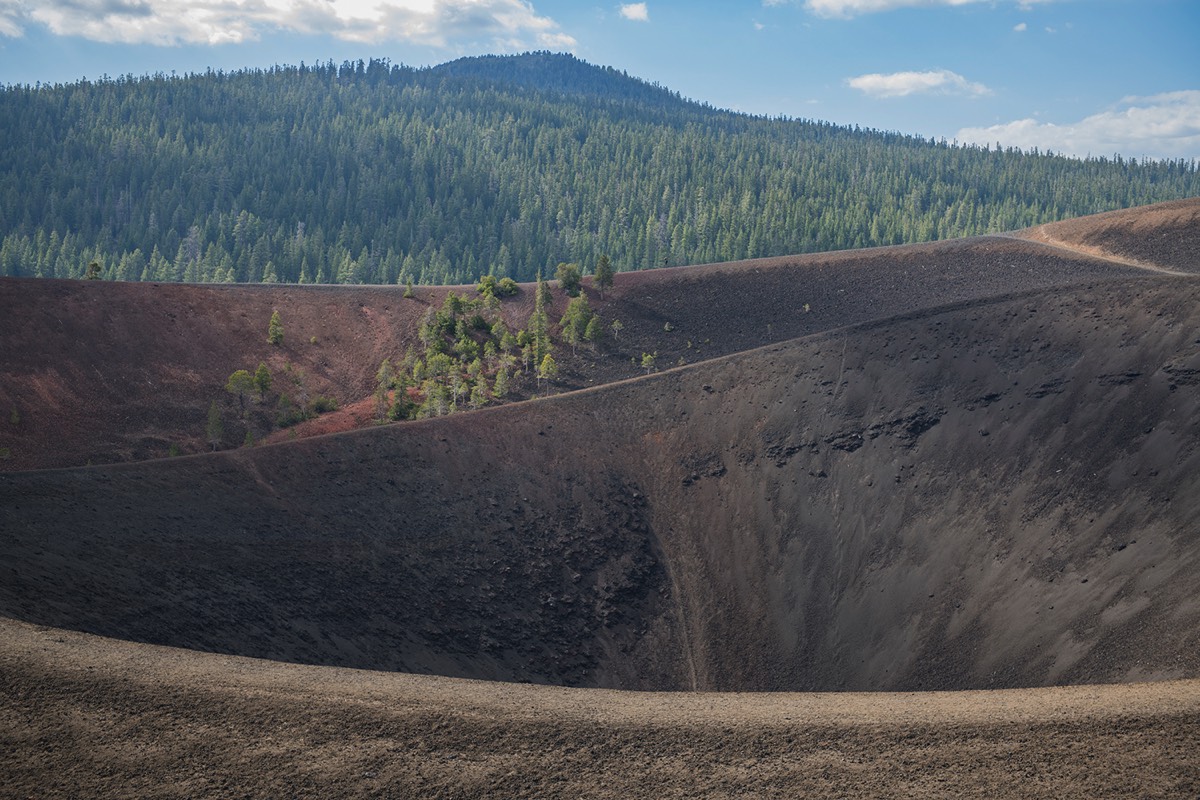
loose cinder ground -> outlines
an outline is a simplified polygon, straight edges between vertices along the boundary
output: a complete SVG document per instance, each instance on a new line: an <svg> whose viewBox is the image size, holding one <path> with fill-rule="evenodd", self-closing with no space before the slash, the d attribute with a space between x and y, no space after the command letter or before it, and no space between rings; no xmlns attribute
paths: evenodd
<svg viewBox="0 0 1200 800"><path fill-rule="evenodd" d="M621 276L610 303L631 321L630 347L662 340L664 316L683 334L740 331L699 363L632 381L612 363L574 372L604 385L530 403L211 456L0 475L0 527L4 532L0 609L8 618L1 655L9 796L796 796L1194 796L1196 789L1197 578L1200 288L1192 277L1167 275L1128 262L1190 272L1200 204L1190 201L1029 231L1035 242L1002 238ZM162 349L149 334L125 342L154 376L162 405L215 366L163 367L190 348ZM65 357L56 369L101 392L84 374L125 369L119 348L102 345L91 362ZM31 301L29 342L61 343L49 301ZM68 306L88 300L80 287L8 282L18 294L44 290ZM137 437L137 424L98 416L93 443ZM26 386L17 360L3 374L6 393ZM357 343L399 337L365 322ZM288 290L326 302L341 289ZM329 374L352 372L350 358L329 362ZM603 687L689 691L617 693Z"/></svg>

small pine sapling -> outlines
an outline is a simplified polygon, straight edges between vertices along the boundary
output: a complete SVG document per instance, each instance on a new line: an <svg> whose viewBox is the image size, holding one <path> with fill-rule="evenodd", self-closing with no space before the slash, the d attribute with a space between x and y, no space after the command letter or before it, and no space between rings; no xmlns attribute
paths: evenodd
<svg viewBox="0 0 1200 800"><path fill-rule="evenodd" d="M284 331L279 313L277 310L274 310L269 321L268 332L268 343L274 346L278 346L282 344L284 337Z"/></svg>

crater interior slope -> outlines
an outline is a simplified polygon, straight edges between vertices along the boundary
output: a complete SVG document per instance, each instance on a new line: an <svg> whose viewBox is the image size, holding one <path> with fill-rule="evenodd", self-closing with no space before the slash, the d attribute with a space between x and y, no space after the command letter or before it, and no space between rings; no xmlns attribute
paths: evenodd
<svg viewBox="0 0 1200 800"><path fill-rule="evenodd" d="M672 777L661 785L718 796L760 779L763 793L811 786L833 792L968 794L1007 777L1022 796L1121 795L1121 766L1133 759L1163 796L1194 794L1200 773L1176 755L1194 749L1200 618L1200 279L1129 265L1130 261L1186 273L1199 225L1178 221L1193 206L1174 204L1155 247L1118 245L1081 222L1047 247L1038 231L928 246L629 275L609 302L632 320L631 346L662 339L663 318L699 342L727 336L698 363L636 379L579 365L577 377L604 385L483 411L242 450L156 461L0 474L0 614L8 617L0 674L7 686L11 772L35 784L55 760L30 761L41 736L60 742L71 725L30 722L36 704L86 718L89 732L65 751L102 759L99 719L127 719L121 746L134 746L136 719L111 710L115 696L161 708L157 721L178 731L282 730L273 765L326 746L329 767L278 785L288 791L337 776L335 749L359 774L334 794L370 794L367 776L391 775L392 786L526 796L577 796L562 774L587 761L578 779L596 796L615 796L653 768ZM611 694L608 689L822 692L1005 689L1000 694L838 695ZM347 721L343 740L289 695L295 691ZM218 748L214 774L241 780L248 762ZM503 776L486 740L528 771ZM148 757L113 754L114 762L149 767ZM348 667L411 673L395 676L343 671ZM129 787L139 771L131 765L116 786ZM584 693L512 682L592 688ZM1093 218L1097 230L1126 216Z"/></svg>

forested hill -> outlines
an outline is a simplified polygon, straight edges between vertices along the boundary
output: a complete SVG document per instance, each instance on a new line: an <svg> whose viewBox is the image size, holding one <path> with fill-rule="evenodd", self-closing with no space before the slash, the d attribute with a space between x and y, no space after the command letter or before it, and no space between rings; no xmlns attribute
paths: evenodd
<svg viewBox="0 0 1200 800"><path fill-rule="evenodd" d="M622 270L928 240L1016 228L1071 216L1200 194L1197 163L1072 158L970 147L813 122L745 116L686 101L676 93L564 55L537 53L520 56L472 58L421 71L377 61L169 77L161 75L0 89L0 275L79 277L96 260L102 277L127 280L465 283L489 272L525 280L568 260L588 269L603 252Z"/></svg>

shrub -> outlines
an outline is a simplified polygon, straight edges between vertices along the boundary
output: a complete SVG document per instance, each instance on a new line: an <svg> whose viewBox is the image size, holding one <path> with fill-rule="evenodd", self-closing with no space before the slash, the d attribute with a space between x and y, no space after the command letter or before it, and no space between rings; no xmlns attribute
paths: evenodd
<svg viewBox="0 0 1200 800"><path fill-rule="evenodd" d="M305 410L298 407L291 406L281 411L276 420L277 426L281 428L288 428L298 424L310 418L310 414Z"/></svg>
<svg viewBox="0 0 1200 800"><path fill-rule="evenodd" d="M574 297L580 293L582 275L578 264L572 263L560 263L557 268L555 276L558 281L560 286L569 296Z"/></svg>
<svg viewBox="0 0 1200 800"><path fill-rule="evenodd" d="M336 399L325 396L317 396L311 402L309 408L312 413L319 414L337 411L339 407Z"/></svg>

